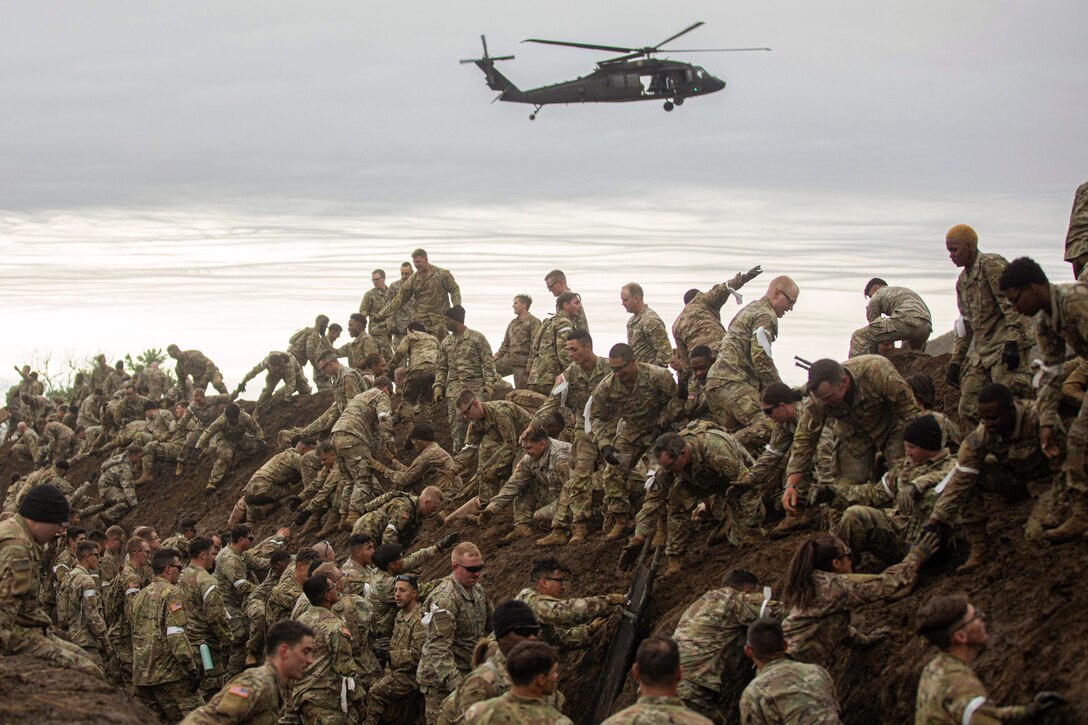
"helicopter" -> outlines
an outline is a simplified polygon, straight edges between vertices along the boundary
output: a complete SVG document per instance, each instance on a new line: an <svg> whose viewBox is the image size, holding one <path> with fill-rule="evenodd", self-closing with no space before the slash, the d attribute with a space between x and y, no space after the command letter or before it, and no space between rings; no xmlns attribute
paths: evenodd
<svg viewBox="0 0 1088 725"><path fill-rule="evenodd" d="M683 104L686 98L712 93L725 89L726 83L695 64L653 57L660 52L678 53L767 51L771 48L745 48L661 50L662 46L705 24L701 20L655 45L637 48L530 38L523 42L607 51L624 55L597 62L597 69L587 76L523 91L495 69L495 62L515 59L513 55L489 56L486 37L481 35L484 53L482 58L460 60L461 64L474 63L484 72L487 87L501 93L491 102L498 101L532 104L534 108L529 117L533 121L544 105L551 104L627 102L664 99L663 109L668 112Z"/></svg>

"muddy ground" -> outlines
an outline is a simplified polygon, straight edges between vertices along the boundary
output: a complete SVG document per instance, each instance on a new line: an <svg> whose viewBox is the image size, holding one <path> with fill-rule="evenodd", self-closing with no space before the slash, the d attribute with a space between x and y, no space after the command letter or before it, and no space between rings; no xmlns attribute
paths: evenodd
<svg viewBox="0 0 1088 725"><path fill-rule="evenodd" d="M986 611L991 643L976 665L994 700L1004 704L1025 703L1039 689L1060 689L1074 700L1073 705L1049 720L1056 723L1088 722L1088 659L1082 655L1088 639L1085 545L1041 546L1025 542L1021 530L1031 505L1024 503L1011 507L996 500L987 502L996 555L982 570L966 577L953 573L966 552L954 551L949 561L925 570L915 595L895 604L873 604L858 611L857 624L863 628L887 626L894 630L889 639L862 653L841 648L832 667L846 723L911 722L918 674L935 651L912 633L912 617L921 602L937 594L965 591ZM504 546L499 540L510 526L508 515L498 517L486 532L461 523L460 530L480 546L488 563L482 583L496 603L516 594L526 583L532 560L543 555L559 555L575 572L568 593L573 596L626 590L630 574L615 570L622 543L605 544L598 536L576 548L543 552L528 540ZM785 568L794 549L810 534L803 533L734 549L724 545L706 547L702 533L695 535L686 560L689 568L677 576L657 579L645 631L670 633L686 607L734 567L747 568L780 592ZM212 461L203 460L175 479L172 464L162 464L154 482L139 488L140 504L123 522L129 530L137 524L153 524L164 538L172 532L178 516L188 513L198 516L201 533L222 528L247 479L269 454L240 463L220 491L208 496L202 493ZM41 663L33 663L34 682L44 682L51 695L0 703L0 722L25 717L32 721L128 722L131 715L147 723L147 712L117 691L95 695L112 704L99 710L83 708L77 719L65 708L87 696L86 683L68 670L47 674ZM610 631L605 630L589 650L564 655L560 685L567 698L569 715L578 722L592 702ZM904 374L925 373L934 379L939 409L954 416L959 392L943 383L947 358L908 353L893 358ZM311 421L330 403L327 392L274 408L261 419L270 441L279 429ZM11 659L0 660L0 689L16 693L29 686L18 679L27 665L7 666ZM289 522L293 515L285 507L257 526L260 537ZM75 469L69 479L78 484L95 471L100 460L88 460ZM430 544L444 532L432 521L423 531L416 547ZM427 565L424 579L447 573L449 564L441 557ZM5 446L0 452L0 470L4 483L14 467ZM628 682L615 707L633 703L635 689ZM865 559L863 569L878 572L880 563ZM343 545L345 534L332 537L333 545ZM590 526L600 528L599 517Z"/></svg>

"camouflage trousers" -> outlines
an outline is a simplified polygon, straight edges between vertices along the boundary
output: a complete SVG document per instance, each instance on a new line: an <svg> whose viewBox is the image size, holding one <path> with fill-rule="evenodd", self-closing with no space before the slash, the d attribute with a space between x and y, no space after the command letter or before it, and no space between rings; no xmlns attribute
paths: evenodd
<svg viewBox="0 0 1088 725"><path fill-rule="evenodd" d="M189 683L183 679L148 686L142 685L137 686L137 694L140 700L166 720L172 723L179 722L188 713L200 707L205 703L199 694L191 691Z"/></svg>
<svg viewBox="0 0 1088 725"><path fill-rule="evenodd" d="M562 486L555 508L555 512L552 522L552 528L569 529L573 523L584 523L592 514L592 478L598 455L598 448L594 443L581 429L574 433L569 479Z"/></svg>
<svg viewBox="0 0 1088 725"><path fill-rule="evenodd" d="M1088 493L1088 473L1086 469L1085 450L1088 445L1088 395L1080 406L1078 414L1069 426L1066 443L1065 476L1066 484L1069 489L1082 493Z"/></svg>
<svg viewBox="0 0 1088 725"><path fill-rule="evenodd" d="M457 398L463 390L470 389L474 391L481 402L486 402L489 398L482 384L467 385L459 383L449 384L445 392L445 397L447 405L447 412L454 454L460 451L463 446L468 424L457 410L456 403Z"/></svg>
<svg viewBox="0 0 1088 725"><path fill-rule="evenodd" d="M342 710L339 702L334 703L315 700L305 700L298 705L297 713L303 725L346 725L349 721L348 717Z"/></svg>
<svg viewBox="0 0 1088 725"><path fill-rule="evenodd" d="M618 438L614 444L619 465L609 465L604 475L604 504L609 514L631 515L631 501L632 492L644 488L646 465L641 465L644 457L648 455L653 442L649 434L632 441Z"/></svg>
<svg viewBox="0 0 1088 725"><path fill-rule="evenodd" d="M411 405L414 419L433 425L434 408L433 399L433 386L435 375L435 369L432 366L408 371L405 374L405 381L401 392L404 400Z"/></svg>
<svg viewBox="0 0 1088 725"><path fill-rule="evenodd" d="M152 441L145 446L144 451L143 465L145 471L152 472L155 464L160 461L178 461L184 448L183 444L160 441Z"/></svg>
<svg viewBox="0 0 1088 725"><path fill-rule="evenodd" d="M1018 397L1026 397L1031 389L1026 350L1021 356L1021 365L1017 370L1008 371L1004 363L999 360L992 366L988 368L977 362L968 362L963 369L960 380L960 400L958 409L959 415L973 427L978 424L977 409L977 399L982 387L991 382L1004 384Z"/></svg>
<svg viewBox="0 0 1088 725"><path fill-rule="evenodd" d="M280 381L279 376L275 380L267 381L258 398L256 405L257 409L270 402L281 402L289 400L294 391L289 392L286 387L282 388L278 391L275 390L276 386ZM296 388L299 395L310 395L312 392L310 385L304 375L296 376Z"/></svg>
<svg viewBox="0 0 1088 725"><path fill-rule="evenodd" d="M82 648L37 628L25 628L17 625L12 628L7 654L26 654L49 661L60 666L77 669L100 678L104 678L104 673L100 666L93 661Z"/></svg>
<svg viewBox="0 0 1088 725"><path fill-rule="evenodd" d="M344 484L340 499L340 513L344 515L361 513L363 506L383 492L369 464L369 459L373 457L370 445L365 439L345 431L337 431L332 434L332 442L336 450L338 467Z"/></svg>
<svg viewBox="0 0 1088 725"><path fill-rule="evenodd" d="M193 388L205 391L209 384L220 394L228 394L228 390L224 383L224 379L222 373L214 366L208 366L211 368L205 371L205 373L199 377L195 377L193 381Z"/></svg>
<svg viewBox="0 0 1088 725"><path fill-rule="evenodd" d="M265 637L268 626L266 614L266 602L254 596L244 603L246 619L248 623L248 635L245 647L246 657L251 657L259 664L264 660Z"/></svg>
<svg viewBox="0 0 1088 725"><path fill-rule="evenodd" d="M423 693L425 700L425 717L427 725L435 725L438 721L441 711L442 701L452 692L432 686L421 685L419 689Z"/></svg>
<svg viewBox="0 0 1088 725"><path fill-rule="evenodd" d="M873 507L854 505L845 510L834 529L834 534L841 539L856 553L867 552L889 563L902 561L909 549L905 534L905 526L890 516L883 510Z"/></svg>
<svg viewBox="0 0 1088 725"><path fill-rule="evenodd" d="M247 650L247 643L249 632L249 623L247 618L240 610L228 610L228 624L232 637L232 643L226 666L225 679L231 678L245 669L245 661Z"/></svg>
<svg viewBox="0 0 1088 725"><path fill-rule="evenodd" d="M774 424L762 411L759 392L755 387L742 383L727 383L716 387L705 389L704 394L714 420L730 433L754 456L758 456L770 439Z"/></svg>
<svg viewBox="0 0 1088 725"><path fill-rule="evenodd" d="M957 512L959 521L962 525L983 524L988 520L984 503L984 494L993 494L999 496L1008 503L1025 500L1030 497L1039 497L1041 493L1050 488L1052 481L1048 479L1037 481L1027 481L1009 468L998 464L983 463L974 485ZM1034 510L1030 517L1035 518L1043 512ZM1050 503L1048 496L1044 503Z"/></svg>
<svg viewBox="0 0 1088 725"><path fill-rule="evenodd" d="M509 376L513 376L514 383L514 387L520 389L528 387L528 377L525 366L513 366L509 364L504 360L496 360L495 365L496 373L500 378Z"/></svg>
<svg viewBox="0 0 1088 725"><path fill-rule="evenodd" d="M235 443L222 438L216 447L216 460L209 477L209 483L217 486L229 473L236 458L245 455L253 454L265 449L255 438L247 436Z"/></svg>
<svg viewBox="0 0 1088 725"><path fill-rule="evenodd" d="M893 343L900 340L904 340L906 349L924 351L928 340L932 332L932 326L928 321L921 319L904 319L888 317L881 317L866 326L855 331L851 337L849 356L851 358L865 354L876 354L881 343Z"/></svg>
<svg viewBox="0 0 1088 725"><path fill-rule="evenodd" d="M378 723L382 718L383 713L393 705L406 703L420 690L413 674L402 672L388 672L369 689L366 699L367 718L366 723L369 725Z"/></svg>
<svg viewBox="0 0 1088 725"><path fill-rule="evenodd" d="M677 688L677 695L685 706L711 720L716 725L725 725L726 720L718 705L719 693L683 678Z"/></svg>

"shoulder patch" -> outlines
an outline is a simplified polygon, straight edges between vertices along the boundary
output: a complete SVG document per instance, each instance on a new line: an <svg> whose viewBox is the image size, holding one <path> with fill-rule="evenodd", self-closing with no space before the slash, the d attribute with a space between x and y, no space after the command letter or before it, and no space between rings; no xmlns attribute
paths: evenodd
<svg viewBox="0 0 1088 725"><path fill-rule="evenodd" d="M183 606L182 602L178 601L179 602L175 602L170 605L170 611L175 612L173 611L177 611L183 607Z"/></svg>
<svg viewBox="0 0 1088 725"><path fill-rule="evenodd" d="M349 638L351 637L351 634L349 629L345 626L344 626L340 628L341 633L345 636Z"/></svg>
<svg viewBox="0 0 1088 725"><path fill-rule="evenodd" d="M247 687L239 685L234 685L229 688L227 694L239 697L245 699L250 697L252 690Z"/></svg>

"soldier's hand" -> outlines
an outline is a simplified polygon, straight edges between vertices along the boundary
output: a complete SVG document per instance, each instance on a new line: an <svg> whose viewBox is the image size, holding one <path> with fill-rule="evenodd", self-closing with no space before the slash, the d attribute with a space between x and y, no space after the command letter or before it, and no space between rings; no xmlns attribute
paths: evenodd
<svg viewBox="0 0 1088 725"><path fill-rule="evenodd" d="M912 548L910 553L917 553L923 562L927 560L935 554L940 547L940 536L934 532L926 532Z"/></svg>
<svg viewBox="0 0 1088 725"><path fill-rule="evenodd" d="M492 510L485 508L479 514L476 518L478 524L481 529L486 529L494 516L494 512Z"/></svg>
<svg viewBox="0 0 1088 725"><path fill-rule="evenodd" d="M958 386L960 379L961 371L961 367L960 363L950 363L946 371L945 382L951 386Z"/></svg>
<svg viewBox="0 0 1088 725"><path fill-rule="evenodd" d="M246 384L244 381L239 383L236 389L237 394L238 393L245 392L246 390Z"/></svg>
<svg viewBox="0 0 1088 725"><path fill-rule="evenodd" d="M796 487L791 485L787 485L781 498L781 502L784 508L787 512L792 514L796 513L797 497Z"/></svg>
<svg viewBox="0 0 1088 725"><path fill-rule="evenodd" d="M439 388L435 388L433 391L433 402L438 403L442 402L445 396L443 389Z"/></svg>
<svg viewBox="0 0 1088 725"><path fill-rule="evenodd" d="M619 465L620 461L617 454L618 452L615 446L609 444L601 447L600 450L600 456L603 460L612 465Z"/></svg>
<svg viewBox="0 0 1088 725"><path fill-rule="evenodd" d="M625 606L627 602L626 595L621 593L613 593L606 595L607 603L614 606Z"/></svg>
<svg viewBox="0 0 1088 725"><path fill-rule="evenodd" d="M1053 435L1053 426L1044 426L1040 428L1040 448L1046 457L1053 459L1060 455L1060 448L1055 441Z"/></svg>
<svg viewBox="0 0 1088 725"><path fill-rule="evenodd" d="M443 553L449 550L453 546L460 542L462 538L462 534L459 532L452 532L438 541L436 545L440 553Z"/></svg>
<svg viewBox="0 0 1088 725"><path fill-rule="evenodd" d="M295 525L300 527L306 524L306 522L313 516L313 511L305 510L298 513L294 520Z"/></svg>
<svg viewBox="0 0 1088 725"><path fill-rule="evenodd" d="M532 423L523 430L519 437L519 444L525 443L528 439L530 435L533 431L535 427Z"/></svg>
<svg viewBox="0 0 1088 725"><path fill-rule="evenodd" d="M691 517L691 521L697 521L701 520L704 516L707 510L707 506L706 502L700 502L695 508L692 512Z"/></svg>
<svg viewBox="0 0 1088 725"><path fill-rule="evenodd" d="M633 567L639 556L645 540L642 536L634 535L627 543L624 547L619 560L619 566L621 570L629 570Z"/></svg>
<svg viewBox="0 0 1088 725"><path fill-rule="evenodd" d="M761 265L756 265L741 276L745 283L750 281L763 272Z"/></svg>
<svg viewBox="0 0 1088 725"><path fill-rule="evenodd" d="M290 528L284 527L277 530L276 534L285 540L290 538L291 532Z"/></svg>
<svg viewBox="0 0 1088 725"><path fill-rule="evenodd" d="M591 633L595 633L601 629L608 621L606 617L597 617L590 622L589 629Z"/></svg>
<svg viewBox="0 0 1088 725"><path fill-rule="evenodd" d="M1013 371L1019 368L1021 361L1018 343L1011 341L1006 341L1002 353L1002 361L1005 365L1007 370Z"/></svg>
<svg viewBox="0 0 1088 725"><path fill-rule="evenodd" d="M1036 717L1058 706L1068 704L1068 700L1060 693L1055 691L1041 691L1036 693L1033 699L1033 704L1029 707L1032 709L1031 716Z"/></svg>
<svg viewBox="0 0 1088 725"><path fill-rule="evenodd" d="M900 486L897 499L898 513L909 516L912 512L914 508L915 502L919 495L919 491L913 484L905 483Z"/></svg>

